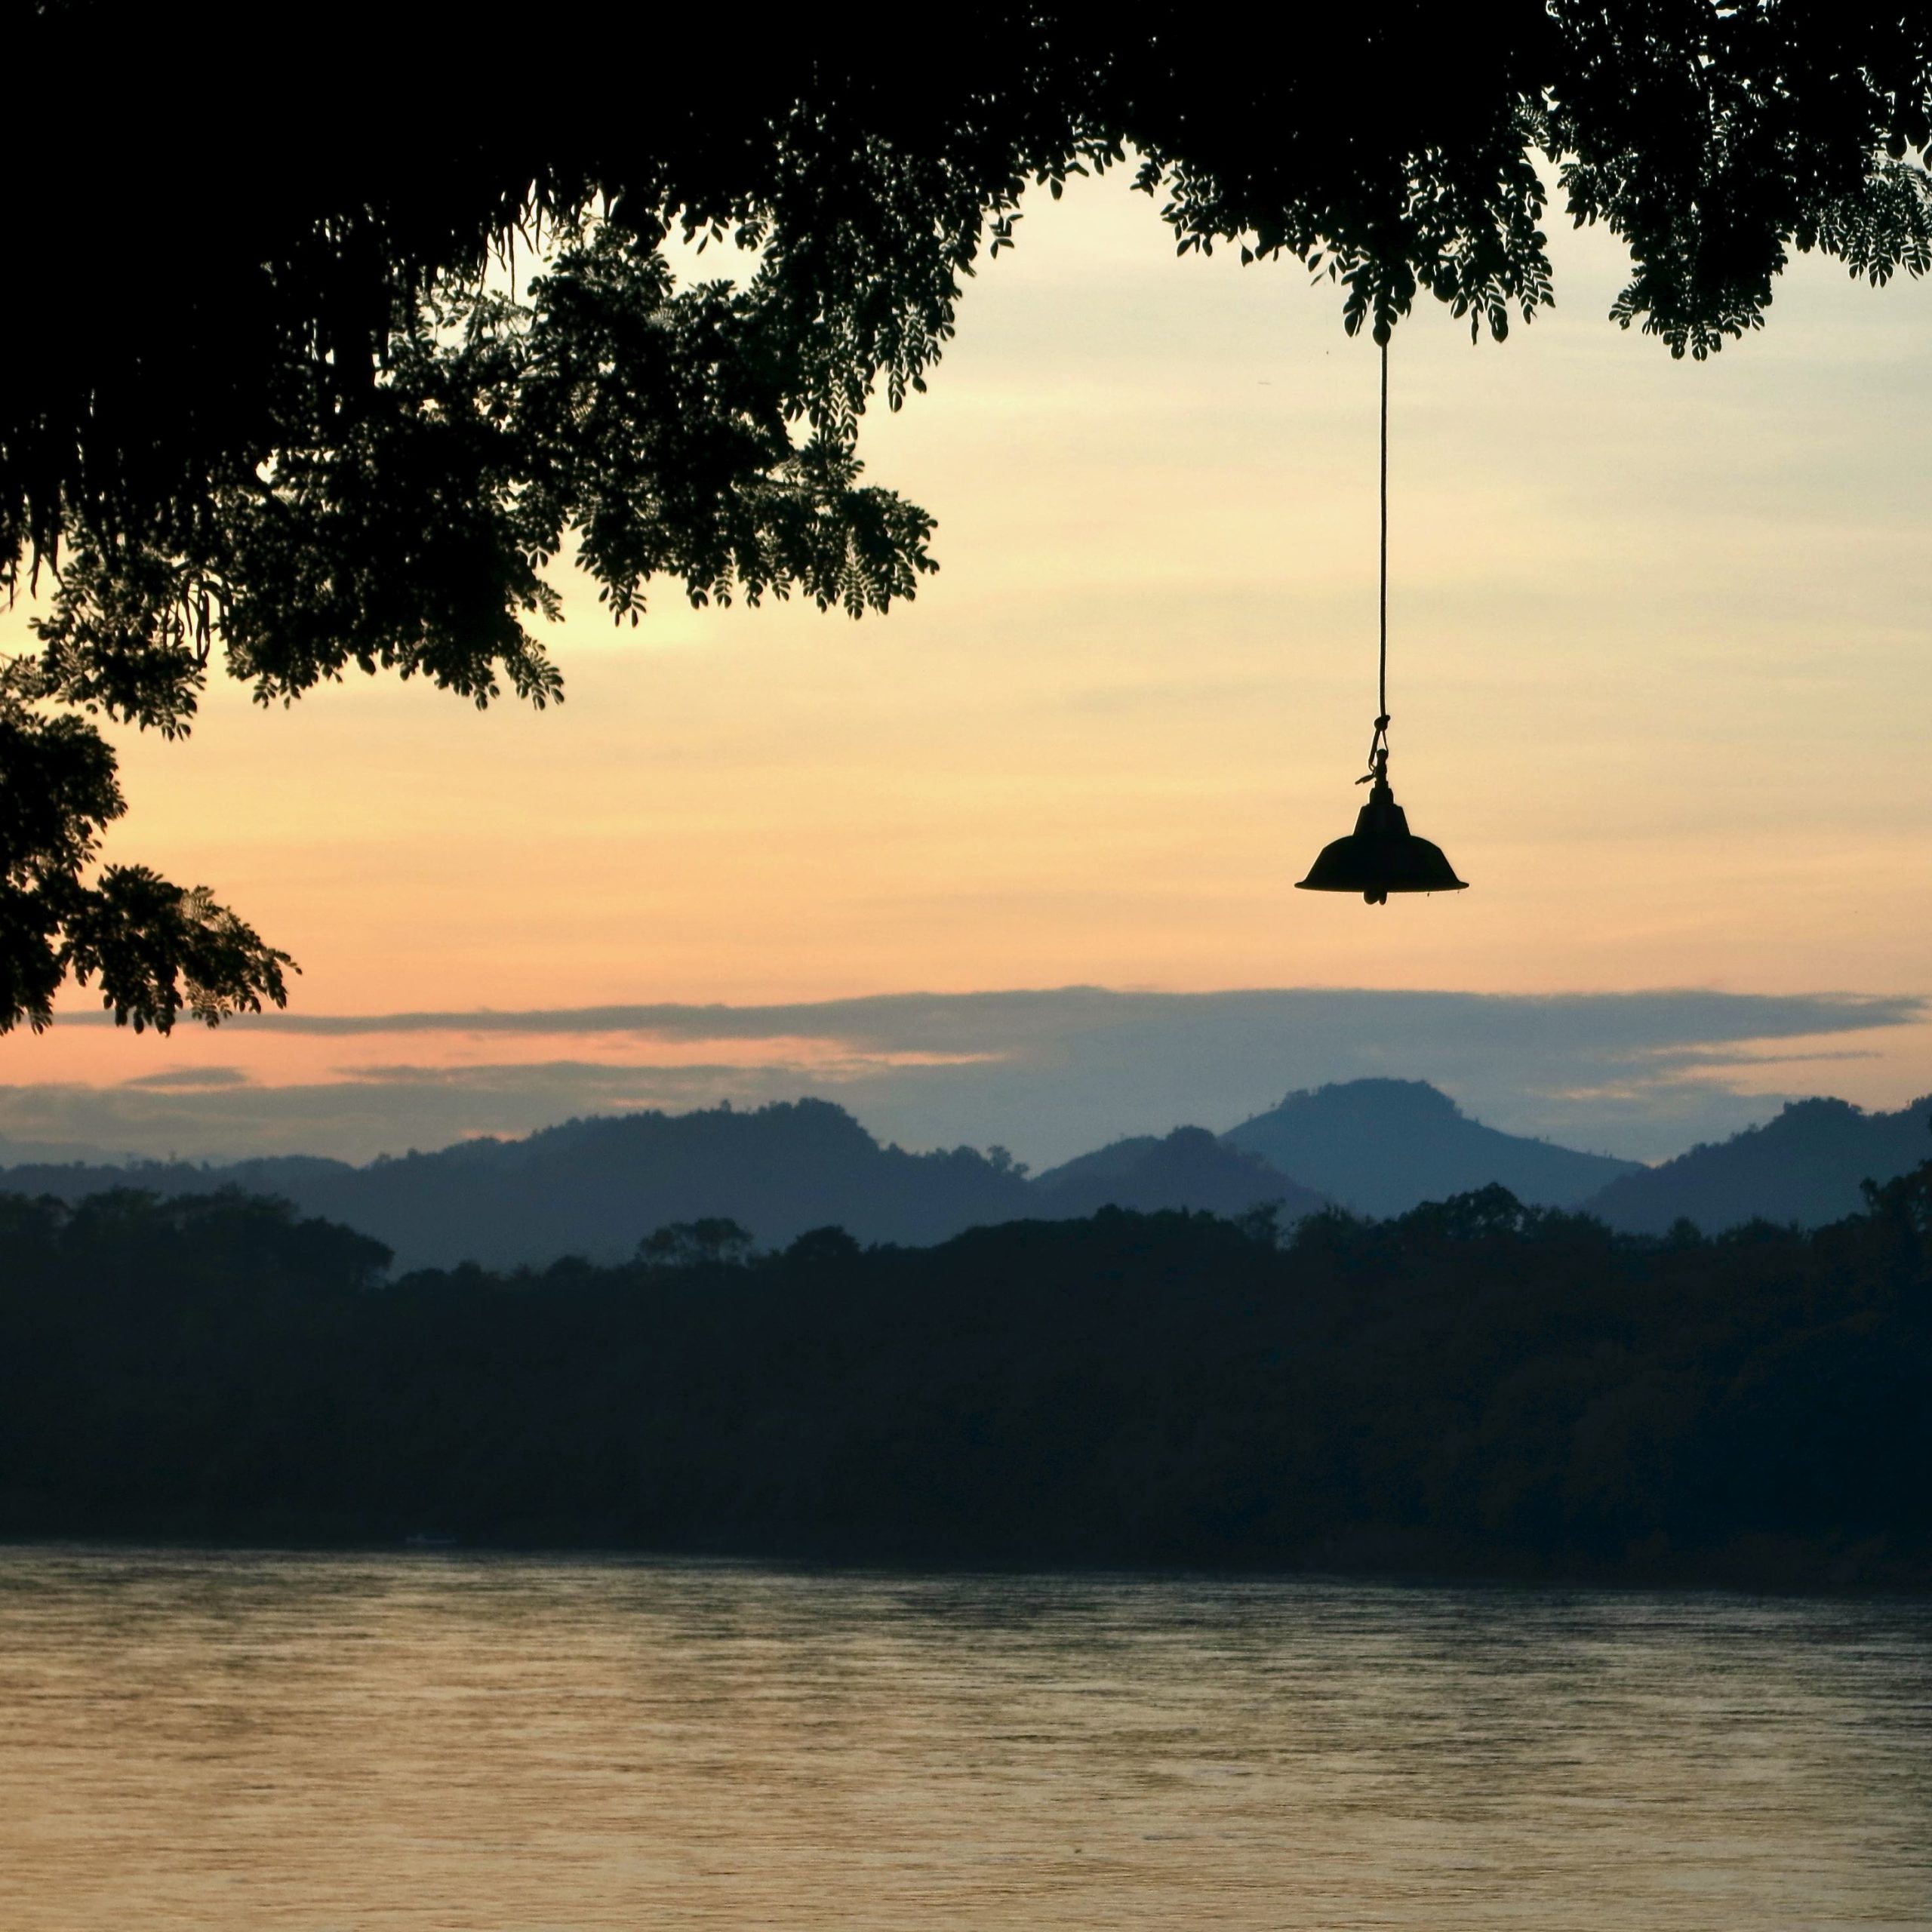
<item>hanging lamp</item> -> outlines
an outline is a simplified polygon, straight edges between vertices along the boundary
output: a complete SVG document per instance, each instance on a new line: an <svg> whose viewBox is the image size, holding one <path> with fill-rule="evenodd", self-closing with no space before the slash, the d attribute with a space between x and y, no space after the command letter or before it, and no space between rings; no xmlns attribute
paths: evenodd
<svg viewBox="0 0 1932 1932"><path fill-rule="evenodd" d="M1395 801L1388 780L1387 629L1389 386L1387 336L1380 336L1380 414L1379 632L1379 703L1368 758L1368 771L1358 783L1371 785L1368 798L1360 808L1354 832L1324 846L1297 889L1361 894L1367 904L1385 904L1390 893L1453 891L1466 889L1439 847L1411 833L1403 809Z"/></svg>

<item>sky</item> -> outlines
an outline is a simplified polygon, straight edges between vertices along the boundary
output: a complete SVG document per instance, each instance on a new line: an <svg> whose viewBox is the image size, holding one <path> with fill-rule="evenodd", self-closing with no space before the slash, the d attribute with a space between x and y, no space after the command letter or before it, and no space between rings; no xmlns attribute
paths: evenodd
<svg viewBox="0 0 1932 1932"><path fill-rule="evenodd" d="M694 611L666 584L640 629L614 630L574 573L555 637L568 699L545 714L359 678L274 712L221 688L186 745L120 734L131 815L107 851L212 887L301 963L288 1017L142 1038L102 1024L82 994L47 1035L0 1038L0 1137L198 1155L303 1148L356 1158L614 1108L828 1094L907 1145L999 1140L1036 1161L1186 1119L1224 1127L1294 1087L1371 1071L1429 1077L1496 1124L1654 1159L1818 1091L1891 1107L1932 1088L1932 779L1926 489L1932 432L1932 288L1869 288L1804 260L1781 281L1766 330L1700 366L1604 319L1623 268L1614 242L1553 226L1558 308L1492 345L1430 304L1398 331L1392 352L1391 705L1397 795L1473 889L1380 907L1291 889L1319 846L1349 827L1374 700L1376 358L1342 333L1337 291L1293 266L1183 259L1124 171L1028 203L1017 249L983 266L929 394L867 423L868 470L935 513L941 570L909 607L857 623L792 605ZM26 641L26 599L0 619L0 643Z"/></svg>

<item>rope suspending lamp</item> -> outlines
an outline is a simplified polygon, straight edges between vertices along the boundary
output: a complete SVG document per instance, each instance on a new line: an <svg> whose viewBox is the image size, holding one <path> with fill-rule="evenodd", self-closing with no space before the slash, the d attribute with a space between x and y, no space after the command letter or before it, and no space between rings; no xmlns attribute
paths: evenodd
<svg viewBox="0 0 1932 1932"><path fill-rule="evenodd" d="M1361 894L1367 904L1385 904L1390 893L1426 893L1466 890L1440 848L1412 834L1389 786L1387 691L1389 374L1388 341L1385 334L1380 343L1380 412L1379 635L1380 638L1379 699L1366 775L1355 782L1372 786L1352 833L1324 847L1297 889Z"/></svg>

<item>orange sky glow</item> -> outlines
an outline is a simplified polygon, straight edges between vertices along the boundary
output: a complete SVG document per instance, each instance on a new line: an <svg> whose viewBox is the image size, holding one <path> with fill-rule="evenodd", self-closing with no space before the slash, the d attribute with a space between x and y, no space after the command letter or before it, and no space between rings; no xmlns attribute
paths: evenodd
<svg viewBox="0 0 1932 1932"><path fill-rule="evenodd" d="M297 1004L325 1015L656 1002L798 1002L886 992L1092 985L1177 991L1319 986L1544 994L1665 987L1918 995L1931 982L1931 550L1923 535L1932 416L1932 288L1867 289L1814 262L1786 275L1764 333L1699 367L1604 320L1622 266L1607 241L1555 233L1558 309L1492 346L1430 307L1398 332L1393 351L1392 776L1417 829L1443 844L1472 891L1379 909L1291 890L1318 847L1349 826L1374 700L1374 352L1343 336L1337 292L1290 268L1176 259L1152 207L1118 174L1029 205L1017 251L983 267L929 395L867 425L869 471L936 513L941 569L909 608L857 623L791 605L694 611L666 584L641 629L613 630L585 579L566 573L561 709L474 710L432 690L359 680L271 712L222 688L186 746L122 735L131 818L109 851L214 888L301 963ZM69 1025L0 1041L0 1083L103 1085L220 1065L260 1082L330 1081L368 1059L368 1041L245 1026L160 1039ZM1824 1035L1705 1074L1746 1094L1823 1091L1890 1106L1932 1088L1932 1026L1912 1023L1844 1048ZM623 1029L571 1044L610 1064L780 1057L838 1073L838 1042L651 1041ZM543 1058L555 1043L433 1029L380 1043L420 1066ZM0 619L0 644L25 641L26 599Z"/></svg>

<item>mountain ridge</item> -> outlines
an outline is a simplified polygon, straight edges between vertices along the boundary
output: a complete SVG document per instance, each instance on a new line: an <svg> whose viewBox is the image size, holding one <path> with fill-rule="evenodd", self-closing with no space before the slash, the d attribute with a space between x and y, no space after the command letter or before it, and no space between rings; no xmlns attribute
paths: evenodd
<svg viewBox="0 0 1932 1932"><path fill-rule="evenodd" d="M723 1106L675 1115L657 1112L574 1119L517 1139L480 1138L358 1166L318 1156L281 1155L228 1164L29 1164L0 1170L0 1189L69 1198L127 1186L167 1195L208 1194L231 1188L288 1198L301 1211L371 1235L394 1250L398 1267L540 1266L572 1253L601 1263L626 1260L654 1228L706 1218L736 1220L764 1245L781 1246L811 1229L838 1224L865 1241L928 1246L973 1226L1026 1219L1079 1219L1102 1205L1236 1213L1274 1203L1291 1218L1323 1204L1320 1197L1198 1127L1117 1145L1104 1182L1074 1164L1035 1181L1001 1151L961 1147L917 1154L880 1141L835 1103L809 1097L743 1111Z"/></svg>
<svg viewBox="0 0 1932 1932"><path fill-rule="evenodd" d="M0 1166L0 1190L75 1198L121 1186L177 1195L234 1189L287 1198L302 1211L358 1229L393 1248L399 1266L542 1266L569 1254L605 1263L626 1259L654 1228L707 1218L734 1220L764 1245L782 1245L811 1229L839 1225L862 1241L928 1246L977 1224L1086 1217L1101 1208L1200 1210L1232 1217L1270 1204L1285 1222L1332 1204L1381 1217L1494 1183L1528 1204L1591 1212L1622 1232L1660 1233L1682 1218L1710 1232L1757 1217L1817 1226L1858 1211L1861 1180L1890 1180L1931 1152L1932 1096L1894 1114L1870 1114L1838 1100L1794 1102L1772 1121L1651 1168L1488 1128L1427 1082L1383 1078L1290 1092L1280 1105L1219 1135L1198 1125L1123 1137L1032 1176L998 1149L912 1152L881 1141L844 1109L826 1099L576 1118L514 1139L480 1138L358 1166L318 1155L278 1155L227 1163L41 1161Z"/></svg>
<svg viewBox="0 0 1932 1932"><path fill-rule="evenodd" d="M1222 1137L1232 1145L1260 1155L1281 1170L1352 1210L1379 1217L1401 1213L1417 1204L1499 1183L1527 1204L1572 1208L1617 1178L1641 1168L1639 1163L1582 1152L1489 1127L1467 1116L1451 1098L1426 1081L1374 1078L1291 1091L1277 1106L1238 1124Z"/></svg>
<svg viewBox="0 0 1932 1932"><path fill-rule="evenodd" d="M1790 1102L1772 1120L1717 1143L1701 1143L1669 1161L1611 1181L1583 1205L1620 1232L1661 1234L1681 1219L1710 1234L1757 1219L1815 1228L1856 1214L1863 1204L1860 1183L1888 1181L1932 1154L1932 1094L1894 1112L1868 1112L1842 1100L1821 1097Z"/></svg>

